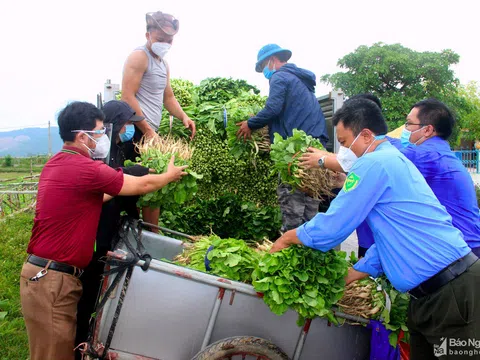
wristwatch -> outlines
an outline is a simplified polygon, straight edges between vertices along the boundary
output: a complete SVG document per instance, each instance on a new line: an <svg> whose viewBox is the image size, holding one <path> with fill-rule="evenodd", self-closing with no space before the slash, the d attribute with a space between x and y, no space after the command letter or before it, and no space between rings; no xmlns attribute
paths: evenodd
<svg viewBox="0 0 480 360"><path fill-rule="evenodd" d="M318 160L318 165L319 163L320 168L324 169L325 167L325 161L326 157L325 155L323 156Z"/></svg>

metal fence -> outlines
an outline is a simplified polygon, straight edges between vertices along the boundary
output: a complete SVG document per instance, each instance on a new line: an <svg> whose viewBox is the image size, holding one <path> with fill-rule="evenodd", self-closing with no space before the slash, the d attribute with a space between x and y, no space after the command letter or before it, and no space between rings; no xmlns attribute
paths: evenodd
<svg viewBox="0 0 480 360"><path fill-rule="evenodd" d="M462 163L470 173L474 173L479 174L480 172L480 150L472 149L461 149L454 151L454 152L458 159L462 161Z"/></svg>

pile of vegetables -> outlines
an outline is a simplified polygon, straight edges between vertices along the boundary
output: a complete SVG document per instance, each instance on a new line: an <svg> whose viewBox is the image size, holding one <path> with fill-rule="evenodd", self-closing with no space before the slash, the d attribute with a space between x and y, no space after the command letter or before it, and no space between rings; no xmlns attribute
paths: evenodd
<svg viewBox="0 0 480 360"><path fill-rule="evenodd" d="M215 235L201 238L187 248L181 255L177 256L174 260L177 264L189 267L193 269L205 272L211 272L218 276L241 282L251 283L252 279L251 276L254 269L259 260L260 254L248 246L244 241L231 238L223 239Z"/></svg>
<svg viewBox="0 0 480 360"><path fill-rule="evenodd" d="M296 311L299 315L298 325L303 324L305 319L311 319L315 317L327 317L332 323L338 324L331 309L342 297L345 286L345 277L348 271L348 264L345 258L345 253L333 251L323 252L302 246L292 246L279 252L266 254L260 261L252 276L255 290L264 294L263 298L265 302L275 314L281 315L290 308Z"/></svg>
<svg viewBox="0 0 480 360"><path fill-rule="evenodd" d="M299 159L307 150L310 147L316 148L320 150L325 150L320 141L308 135L302 130L293 129L293 135L284 140L277 132L274 136L274 142L271 146L270 156L274 163L274 169L280 173L280 177L283 183L291 185L295 189L299 189L315 199L321 199L325 196L333 196L331 191L335 186L335 173L329 170L317 168L305 170L299 167Z"/></svg>
<svg viewBox="0 0 480 360"><path fill-rule="evenodd" d="M157 174L166 173L171 157L175 156L175 166L189 165L192 154L192 150L188 143L181 139L175 139L169 136L165 137L161 137L155 140L143 141L137 145L140 156L136 159L141 165L155 170ZM139 198L137 206L146 206L159 207L167 205L179 205L191 200L195 195L198 189L197 184L197 180L203 177L188 168L185 171L189 174L185 176L179 181L170 183L155 192L146 194ZM126 161L125 166L131 165L131 161Z"/></svg>
<svg viewBox="0 0 480 360"><path fill-rule="evenodd" d="M244 239L248 242L253 241L260 241L266 238L271 239L275 239L279 237L279 230L281 226L281 214L278 206L258 205L251 202L242 201L240 197L233 194L228 194L207 200L200 198L196 199L191 205L179 207L174 209L164 209L161 213L161 220L162 226L188 234L207 235L214 233L223 238L230 237L240 239Z"/></svg>

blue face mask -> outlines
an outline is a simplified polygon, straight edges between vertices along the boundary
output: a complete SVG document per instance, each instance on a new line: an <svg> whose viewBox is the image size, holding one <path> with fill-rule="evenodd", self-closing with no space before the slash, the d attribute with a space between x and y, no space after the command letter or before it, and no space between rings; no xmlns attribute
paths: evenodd
<svg viewBox="0 0 480 360"><path fill-rule="evenodd" d="M266 65L263 70L263 75L264 73L265 78L269 80L276 71L275 67L273 70L271 70L269 69L269 65L270 61Z"/></svg>
<svg viewBox="0 0 480 360"><path fill-rule="evenodd" d="M120 133L119 135L121 143L122 142L126 142L132 139L134 135L135 131L135 128L133 124L130 124L125 126L126 129L124 133Z"/></svg>
<svg viewBox="0 0 480 360"><path fill-rule="evenodd" d="M414 146L417 144L415 142L415 144L410 142L410 138L412 134L417 132L421 130L423 127L415 131L410 131L405 128L402 131L402 133L400 139L401 143L403 147Z"/></svg>

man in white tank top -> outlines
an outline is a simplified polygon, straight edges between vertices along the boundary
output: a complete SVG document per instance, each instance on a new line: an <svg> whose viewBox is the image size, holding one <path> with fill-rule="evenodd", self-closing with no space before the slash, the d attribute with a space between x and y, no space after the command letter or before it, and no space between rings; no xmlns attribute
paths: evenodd
<svg viewBox="0 0 480 360"><path fill-rule="evenodd" d="M147 30L146 35L147 43L137 48L130 54L125 63L124 67L122 85L122 100L128 103L135 110L136 115L145 117L146 119L135 123L136 130L133 141L138 142L144 134L146 138L156 137L158 128L161 120L163 105L171 115L183 121L186 128L190 129L193 137L196 130L195 124L182 109L174 95L170 82L169 67L164 58L172 44L174 36L178 31L180 22L171 15L159 11L152 13L146 13L146 20ZM150 223L158 224L160 209L143 208L143 220ZM130 152L126 150L126 156L134 161L133 145Z"/></svg>

